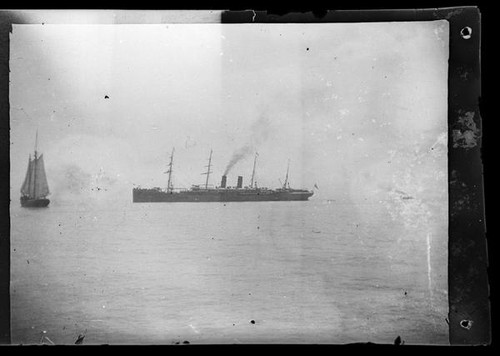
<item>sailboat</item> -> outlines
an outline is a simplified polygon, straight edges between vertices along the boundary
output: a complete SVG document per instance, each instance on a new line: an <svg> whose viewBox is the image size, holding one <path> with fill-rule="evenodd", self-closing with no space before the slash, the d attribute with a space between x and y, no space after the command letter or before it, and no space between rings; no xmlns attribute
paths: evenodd
<svg viewBox="0 0 500 356"><path fill-rule="evenodd" d="M51 201L45 197L50 193L47 180L44 166L43 155L38 156L37 148L38 140L38 131L36 135L34 157L32 160L31 153L29 157L28 166L24 182L21 188L21 197L20 199L22 207L47 207Z"/></svg>

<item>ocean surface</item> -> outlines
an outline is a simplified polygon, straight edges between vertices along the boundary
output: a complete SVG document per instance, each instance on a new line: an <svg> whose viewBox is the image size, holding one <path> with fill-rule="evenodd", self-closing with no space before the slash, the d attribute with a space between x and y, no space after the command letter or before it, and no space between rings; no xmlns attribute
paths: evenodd
<svg viewBox="0 0 500 356"><path fill-rule="evenodd" d="M392 343L399 335L406 344L448 344L447 249L447 226L445 214L426 214L424 219L403 219L414 209L400 204L416 204L411 201L397 203L399 208L386 202L359 203L316 200L305 202L190 203L114 204L79 202L72 204L54 202L46 209L22 209L14 199L11 206L11 322L12 344L35 344L40 343L73 344L79 335L85 335L83 344L104 344L247 343L350 343L359 342Z"/></svg>

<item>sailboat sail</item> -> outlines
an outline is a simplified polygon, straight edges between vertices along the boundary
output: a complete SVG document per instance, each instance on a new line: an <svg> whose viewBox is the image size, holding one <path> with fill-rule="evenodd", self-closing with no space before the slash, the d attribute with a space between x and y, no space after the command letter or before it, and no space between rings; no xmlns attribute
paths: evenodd
<svg viewBox="0 0 500 356"><path fill-rule="evenodd" d="M31 184L33 168L32 167L32 162L31 155L29 158L27 171L26 174L24 182L21 189L21 193L26 196L30 196L31 192L30 188L32 184Z"/></svg>
<svg viewBox="0 0 500 356"><path fill-rule="evenodd" d="M48 196L49 192L49 189L44 167L43 154L36 160L35 168L34 170L36 179L34 183L35 187L35 198Z"/></svg>
<svg viewBox="0 0 500 356"><path fill-rule="evenodd" d="M39 155L41 156L32 160L30 156L28 168L24 182L21 189L21 193L26 196L33 198L38 198L47 196L49 193L49 189L44 166L43 155Z"/></svg>

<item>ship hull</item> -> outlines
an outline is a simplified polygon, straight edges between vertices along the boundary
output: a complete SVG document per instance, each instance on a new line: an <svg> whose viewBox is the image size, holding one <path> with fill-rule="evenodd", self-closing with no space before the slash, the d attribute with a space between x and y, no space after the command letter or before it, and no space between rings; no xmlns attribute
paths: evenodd
<svg viewBox="0 0 500 356"><path fill-rule="evenodd" d="M248 191L244 189L240 190L235 189L219 190L176 192L168 192L151 189L136 189L133 190L133 203L139 203L162 202L170 203L177 202L252 202L275 201L306 201L314 193L306 190L298 190L278 191L264 190L260 191L254 190Z"/></svg>
<svg viewBox="0 0 500 356"><path fill-rule="evenodd" d="M43 198L41 199L33 199L21 197L21 206L24 207L34 207L32 208L46 207L49 205L50 201L51 200Z"/></svg>

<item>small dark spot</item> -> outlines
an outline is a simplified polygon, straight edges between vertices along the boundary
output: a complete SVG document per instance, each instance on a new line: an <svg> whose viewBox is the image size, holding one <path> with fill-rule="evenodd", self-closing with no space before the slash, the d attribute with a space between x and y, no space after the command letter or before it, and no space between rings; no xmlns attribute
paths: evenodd
<svg viewBox="0 0 500 356"><path fill-rule="evenodd" d="M180 343L178 340L176 343L175 341L175 345L179 345Z"/></svg>
<svg viewBox="0 0 500 356"><path fill-rule="evenodd" d="M27 260L27 264L30 264L29 260Z"/></svg>
<svg viewBox="0 0 500 356"><path fill-rule="evenodd" d="M406 297L408 293L407 292L406 290L404 293L404 294Z"/></svg>
<svg viewBox="0 0 500 356"><path fill-rule="evenodd" d="M105 97L105 99L109 99L109 96L105 95L104 99Z"/></svg>
<svg viewBox="0 0 500 356"><path fill-rule="evenodd" d="M232 325L235 326L234 322Z"/></svg>
<svg viewBox="0 0 500 356"><path fill-rule="evenodd" d="M13 249L14 253L16 250L17 249Z"/></svg>
<svg viewBox="0 0 500 356"><path fill-rule="evenodd" d="M257 229L260 229L259 225L258 227L257 225Z"/></svg>
<svg viewBox="0 0 500 356"><path fill-rule="evenodd" d="M255 324L255 320L251 320L250 322L251 324Z"/></svg>
<svg viewBox="0 0 500 356"><path fill-rule="evenodd" d="M85 337L85 335L82 335L80 334L75 342L75 344L82 344Z"/></svg>
<svg viewBox="0 0 500 356"><path fill-rule="evenodd" d="M309 51L309 48L306 48L306 51Z"/></svg>
<svg viewBox="0 0 500 356"><path fill-rule="evenodd" d="M404 344L404 341L403 343L400 336L397 336L397 337L394 342L394 345L399 346L399 345Z"/></svg>
<svg viewBox="0 0 500 356"><path fill-rule="evenodd" d="M190 342L186 340L182 342L184 343L182 344L190 344Z"/></svg>

